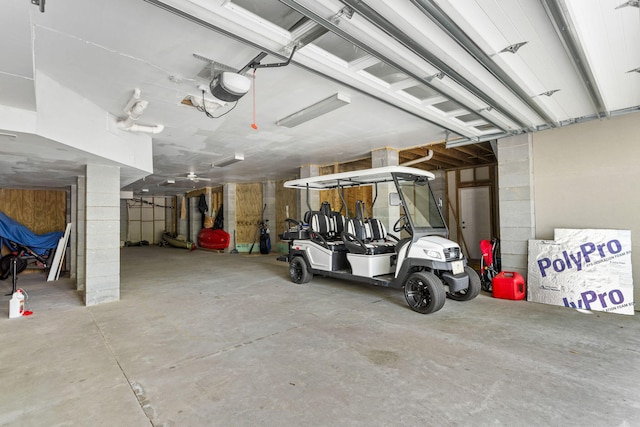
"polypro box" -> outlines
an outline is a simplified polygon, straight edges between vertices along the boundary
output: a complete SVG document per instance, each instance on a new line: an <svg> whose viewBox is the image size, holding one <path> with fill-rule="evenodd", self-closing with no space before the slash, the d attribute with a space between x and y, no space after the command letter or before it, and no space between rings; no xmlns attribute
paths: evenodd
<svg viewBox="0 0 640 427"><path fill-rule="evenodd" d="M529 240L528 277L527 300L579 309L603 311L634 315L633 284L631 258L631 234L629 230L589 229L556 229L554 241Z"/></svg>

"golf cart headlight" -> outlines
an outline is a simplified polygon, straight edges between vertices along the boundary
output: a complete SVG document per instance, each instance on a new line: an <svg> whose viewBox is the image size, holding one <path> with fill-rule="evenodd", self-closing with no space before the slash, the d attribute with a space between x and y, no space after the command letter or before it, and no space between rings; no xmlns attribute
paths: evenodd
<svg viewBox="0 0 640 427"><path fill-rule="evenodd" d="M443 259L442 253L438 251L432 250L424 250L424 251L427 256L427 257L435 259Z"/></svg>

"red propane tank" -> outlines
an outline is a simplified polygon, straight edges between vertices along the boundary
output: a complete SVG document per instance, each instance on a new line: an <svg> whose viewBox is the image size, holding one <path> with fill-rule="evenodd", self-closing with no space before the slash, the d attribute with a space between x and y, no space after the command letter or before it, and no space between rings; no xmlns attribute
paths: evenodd
<svg viewBox="0 0 640 427"><path fill-rule="evenodd" d="M523 276L516 272L508 272L501 272L494 277L492 283L493 297L497 298L513 300L521 300L525 298L526 288Z"/></svg>

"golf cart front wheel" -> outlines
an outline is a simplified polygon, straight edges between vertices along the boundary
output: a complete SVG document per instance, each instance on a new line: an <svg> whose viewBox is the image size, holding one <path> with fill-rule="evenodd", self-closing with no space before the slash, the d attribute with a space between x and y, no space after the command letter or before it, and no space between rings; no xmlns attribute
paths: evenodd
<svg viewBox="0 0 640 427"><path fill-rule="evenodd" d="M431 272L415 272L409 276L404 285L405 297L408 304L414 311L424 314L436 312L442 308L446 299L446 293L439 278Z"/></svg>
<svg viewBox="0 0 640 427"><path fill-rule="evenodd" d="M307 283L311 280L312 276L307 267L305 260L300 256L296 256L291 259L289 269L289 273L291 281L298 284L302 284Z"/></svg>
<svg viewBox="0 0 640 427"><path fill-rule="evenodd" d="M468 301L474 299L479 294L481 287L481 283L480 279L478 275L472 267L466 266L465 271L469 277L469 284L467 288L462 290L458 292L453 292L446 294L450 299L458 301Z"/></svg>

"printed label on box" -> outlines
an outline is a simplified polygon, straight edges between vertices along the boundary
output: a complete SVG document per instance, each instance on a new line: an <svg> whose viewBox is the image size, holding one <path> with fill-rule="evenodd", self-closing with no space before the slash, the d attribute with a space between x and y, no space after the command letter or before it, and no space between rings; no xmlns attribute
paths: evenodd
<svg viewBox="0 0 640 427"><path fill-rule="evenodd" d="M610 312L630 315L634 315L633 286L631 255L631 234L629 230L577 229L555 229L554 241L536 240L529 240L528 273L528 301L557 305L580 309Z"/></svg>

